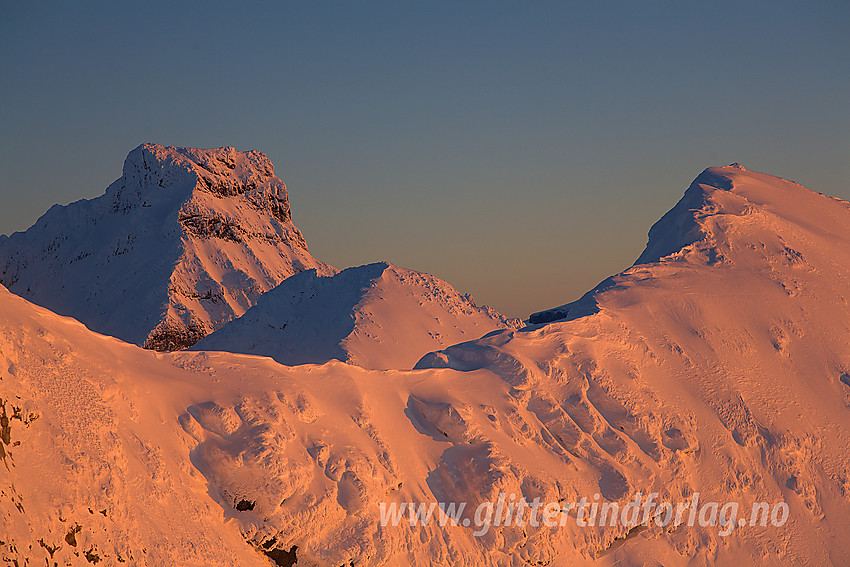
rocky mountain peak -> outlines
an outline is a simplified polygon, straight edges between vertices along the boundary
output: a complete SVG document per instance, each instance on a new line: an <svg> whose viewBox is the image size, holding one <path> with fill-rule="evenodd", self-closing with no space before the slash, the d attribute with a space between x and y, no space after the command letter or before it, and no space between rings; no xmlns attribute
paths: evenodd
<svg viewBox="0 0 850 567"><path fill-rule="evenodd" d="M151 206L153 202L173 198L175 193L189 200L199 193L220 198L242 196L247 204L258 210L267 212L282 222L289 222L291 218L287 189L283 181L274 174L274 167L271 161L264 153L257 151L238 151L231 147L210 149L182 148L145 143L132 150L125 160L122 177L110 186L107 193L111 198L113 211L126 213L139 206Z"/></svg>
<svg viewBox="0 0 850 567"><path fill-rule="evenodd" d="M313 268L325 276L337 271L309 255L305 239L291 220L287 189L268 157L259 151L238 151L231 147L212 149L177 148L148 143L131 150L124 163L123 175L110 185L101 197L53 207L27 231L0 238L0 282L14 292L62 314L75 317L94 330L158 350L176 350L187 347L251 307L261 295L294 273Z"/></svg>

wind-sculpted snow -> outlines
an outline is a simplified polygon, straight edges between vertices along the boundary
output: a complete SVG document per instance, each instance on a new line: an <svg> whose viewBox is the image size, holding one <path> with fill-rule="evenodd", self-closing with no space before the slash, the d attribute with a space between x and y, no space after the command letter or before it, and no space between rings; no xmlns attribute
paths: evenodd
<svg viewBox="0 0 850 567"><path fill-rule="evenodd" d="M122 176L108 187L104 196L52 208L27 231L0 238L0 282L15 293L59 313L75 317L97 331L158 350L183 349L251 307L261 294L291 275L310 268L331 275L335 270L310 256L303 237L291 220L287 191L268 158L258 151L239 152L231 148L204 150L143 144L128 154Z"/></svg>
<svg viewBox="0 0 850 567"><path fill-rule="evenodd" d="M578 300L562 306L532 314L528 322L535 324L581 317L597 312L599 299L608 292L630 287L648 276L642 265L659 263L672 269L671 264L681 264L680 270L718 264L726 268L733 267L744 276L756 271L777 275L789 267L806 265L801 249L811 246L813 237L820 237L829 250L839 242L846 241L850 225L850 204L809 190L793 182L765 174L747 171L739 163L724 167L708 168L695 179L679 202L651 228L647 245L632 269L608 278ZM839 247L838 255L845 251Z"/></svg>
<svg viewBox="0 0 850 567"><path fill-rule="evenodd" d="M155 354L118 340L94 334L77 321L55 315L0 288L0 404L10 417L0 470L0 554L9 565L119 565L265 565L251 549L246 548L237 527L225 524L220 507L206 495L206 482L190 462L186 441L177 435L176 410L185 411L186 403L204 393L203 383L191 375L157 359Z"/></svg>
<svg viewBox="0 0 850 567"><path fill-rule="evenodd" d="M427 352L467 339L476 338L495 329L517 327L521 322L505 317L486 306L477 306L469 295L462 295L446 282L430 275L380 262L344 270L331 277L321 277L313 269L292 277L264 295L252 309L195 345L193 350L216 350L269 356L284 364L323 363L333 358L374 369L409 369Z"/></svg>
<svg viewBox="0 0 850 567"><path fill-rule="evenodd" d="M7 473L0 481L0 534L5 558L86 566L93 555L108 564L163 565L346 565L844 565L849 563L850 451L850 207L777 178L733 168L718 168L732 188L705 188L705 209L681 211L698 219L701 237L655 262L635 264L594 296L594 312L567 320L498 331L424 356L414 371L372 370L334 360L321 365L285 366L265 357L218 352L154 353L104 337L0 290L0 392L8 425L2 437ZM506 525L476 532L474 509L505 494L563 504L595 497L622 505L654 491L663 501L739 502L742 511L755 502L786 502L791 514L783 526L712 526L579 526L573 509L563 526ZM380 525L382 503L467 503L458 525Z"/></svg>

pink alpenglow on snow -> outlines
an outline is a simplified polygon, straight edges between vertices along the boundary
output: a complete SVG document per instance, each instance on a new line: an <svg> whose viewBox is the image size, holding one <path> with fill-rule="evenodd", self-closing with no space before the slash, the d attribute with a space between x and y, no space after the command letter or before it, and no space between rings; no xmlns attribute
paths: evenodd
<svg viewBox="0 0 850 567"><path fill-rule="evenodd" d="M337 270L312 257L300 232L292 222L286 186L274 173L273 163L259 151L240 152L228 147L208 150L144 144L131 151L124 162L123 175L109 186L103 196L51 208L28 231L0 237L0 282L14 292L58 313L75 317L94 330L157 350L173 350L187 347L251 307L262 294L292 275L310 268L329 276Z"/></svg>
<svg viewBox="0 0 850 567"><path fill-rule="evenodd" d="M578 302L542 312L520 329L459 299L444 282L383 263L354 268L330 278L308 271L283 282L243 316L207 339L285 360L303 348L315 363L290 366L267 356L219 351L154 352L101 334L0 288L0 538L3 557L20 565L108 565L442 565L447 566L850 565L850 229L850 204L775 177L731 166L707 170L695 180L679 203L652 228L646 250L633 266L607 280ZM398 370L437 337L424 338L423 330L450 338L459 328L432 325L479 320L482 334L422 355L414 370ZM531 522L524 504L551 504L550 515Z"/></svg>
<svg viewBox="0 0 850 567"><path fill-rule="evenodd" d="M310 270L289 278L263 296L253 308L195 345L192 350L216 350L269 356L284 364L322 363L335 359L374 369L410 369L427 352L481 336L492 331L520 326L520 321L508 319L487 306L477 306L471 296L461 294L446 282L430 275L380 262L344 270L333 276L323 277Z"/></svg>

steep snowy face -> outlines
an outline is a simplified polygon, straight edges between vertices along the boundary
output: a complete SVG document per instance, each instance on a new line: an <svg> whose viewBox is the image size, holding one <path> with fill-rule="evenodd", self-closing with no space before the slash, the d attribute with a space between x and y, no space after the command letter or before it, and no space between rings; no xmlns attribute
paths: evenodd
<svg viewBox="0 0 850 567"><path fill-rule="evenodd" d="M143 144L128 154L121 177L108 187L104 196L52 208L27 231L0 238L0 282L15 293L62 314L75 317L93 329L157 350L173 350L187 347L252 306L260 295L291 275L310 268L327 275L337 271L312 257L299 230L292 224L286 188L267 157L258 151L242 152L229 148L207 150Z"/></svg>
<svg viewBox="0 0 850 567"><path fill-rule="evenodd" d="M708 168L695 179L679 202L650 228L648 244L632 268L605 280L578 300L559 307L532 314L528 322L535 324L580 317L598 311L598 298L606 292L638 283L648 270L697 270L701 267L712 267L723 274L734 268L735 273L760 274L765 277L775 277L791 268L800 268L815 262L830 266L833 249L838 242L846 243L850 227L850 203L817 193L788 180L747 170L738 163L729 166ZM840 248L833 252L840 256L846 249ZM650 268L655 263L667 268Z"/></svg>
<svg viewBox="0 0 850 567"><path fill-rule="evenodd" d="M497 329L518 327L519 321L506 318L487 306L477 306L471 296L459 293L448 283L433 276L380 262L344 270L331 277L323 277L311 270L290 278L263 296L253 308L195 345L194 350L216 350L269 356L284 364L323 363L336 358L366 368L385 369L409 369L427 352L466 340L470 340Z"/></svg>
<svg viewBox="0 0 850 567"><path fill-rule="evenodd" d="M786 179L747 170L738 163L729 166L708 168L695 179L679 202L650 229L647 247L635 263L646 264L660 261L734 265L741 267L750 267L776 261L776 256L794 255L785 243L792 242L805 246L803 234L809 232L832 239L846 237L848 225L847 212L850 208L846 202L814 192Z"/></svg>
<svg viewBox="0 0 850 567"><path fill-rule="evenodd" d="M220 505L208 497L205 479L192 471L186 438L176 421L174 401L181 407L194 398L201 401L214 386L161 360L159 355L111 337L97 335L75 320L57 315L12 294L0 285L0 508L0 544L4 564L33 565L104 565L269 566L267 559L246 545L237 527L227 522Z"/></svg>

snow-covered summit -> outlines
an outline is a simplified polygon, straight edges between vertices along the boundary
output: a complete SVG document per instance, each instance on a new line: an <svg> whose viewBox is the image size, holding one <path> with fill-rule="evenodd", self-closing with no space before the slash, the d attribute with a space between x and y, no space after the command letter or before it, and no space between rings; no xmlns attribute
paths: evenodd
<svg viewBox="0 0 850 567"><path fill-rule="evenodd" d="M828 242L844 239L850 228L850 206L847 202L812 191L796 183L772 175L746 170L739 162L728 166L706 168L690 185L678 203L650 228L647 247L629 270L605 280L578 300L562 306L532 314L528 322L539 323L579 317L595 312L600 294L634 279L636 273L645 273L645 266L674 264L683 267L709 266L719 269L727 269L733 266L744 271L774 271L786 264L801 265L813 240L809 234L826 237Z"/></svg>
<svg viewBox="0 0 850 567"><path fill-rule="evenodd" d="M193 350L216 350L269 356L284 364L324 363L333 358L369 368L411 368L420 357L431 350L478 337L496 329L516 327L520 321L508 319L487 306L477 306L471 296L459 293L450 284L431 275L397 267L385 261L344 270L331 277L323 277L313 269L295 275L264 295L252 309L195 345Z"/></svg>
<svg viewBox="0 0 850 567"><path fill-rule="evenodd" d="M130 152L125 161L122 175L98 198L50 208L29 230L0 238L0 282L19 295L59 313L75 317L97 331L158 350L182 349L247 310L261 294L295 273L313 268L326 275L337 270L311 257L301 232L292 224L286 186L276 175L271 161L259 151L240 152L228 147L215 149L176 148L145 143Z"/></svg>
<svg viewBox="0 0 850 567"><path fill-rule="evenodd" d="M282 222L289 222L291 218L287 191L285 185L274 173L274 166L266 155L256 150L242 152L230 147L207 149L169 147L146 143L131 151L125 160L122 178L107 189L107 195L112 196L114 209L126 212L138 206L151 206L151 202L173 191L199 191L221 197L244 195L247 203L257 210L266 212Z"/></svg>

